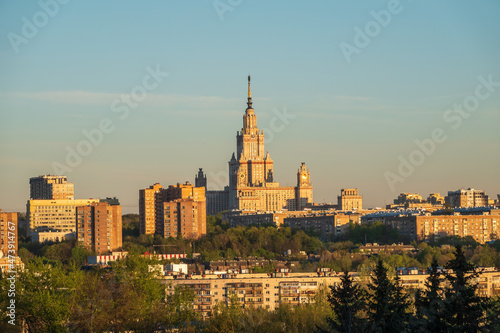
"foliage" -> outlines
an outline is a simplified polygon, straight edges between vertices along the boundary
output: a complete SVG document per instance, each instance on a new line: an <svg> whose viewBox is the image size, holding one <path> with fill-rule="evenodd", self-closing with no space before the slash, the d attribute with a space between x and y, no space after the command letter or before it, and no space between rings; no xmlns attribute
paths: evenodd
<svg viewBox="0 0 500 333"><path fill-rule="evenodd" d="M442 332L446 332L446 326L444 322L444 291L441 286L443 279L441 272L438 268L438 264L435 257L429 270L429 276L425 284L426 289L423 291L418 290L416 296L415 304L416 312L413 324L413 331L418 332L434 332L438 333Z"/></svg>
<svg viewBox="0 0 500 333"><path fill-rule="evenodd" d="M474 265L467 261L461 246L456 247L455 259L449 261L445 268L452 270L454 273L447 273L445 277L451 286L446 290L445 311L445 320L450 330L461 332L477 332L486 322L485 314L487 309L488 302L477 294L477 279L479 274Z"/></svg>
<svg viewBox="0 0 500 333"><path fill-rule="evenodd" d="M362 225L350 223L348 232L340 238L343 240L348 240L352 242L357 244L374 243L390 244L398 242L402 240L402 239L398 234L397 230L385 225L382 221L377 221L367 225Z"/></svg>
<svg viewBox="0 0 500 333"><path fill-rule="evenodd" d="M408 324L409 317L407 312L409 305L408 296L403 290L397 277L393 283L389 278L387 274L387 269L381 260L379 260L373 272L372 278L368 287L371 292L368 303L368 314L372 326L372 330L376 332L405 332L409 329Z"/></svg>
<svg viewBox="0 0 500 333"><path fill-rule="evenodd" d="M365 310L366 298L365 291L355 284L352 276L346 271L345 271L338 286L330 286L331 291L328 300L335 314L335 319L329 319L329 323L332 328L340 332L359 332L364 330L366 324L364 320L361 316L361 312Z"/></svg>

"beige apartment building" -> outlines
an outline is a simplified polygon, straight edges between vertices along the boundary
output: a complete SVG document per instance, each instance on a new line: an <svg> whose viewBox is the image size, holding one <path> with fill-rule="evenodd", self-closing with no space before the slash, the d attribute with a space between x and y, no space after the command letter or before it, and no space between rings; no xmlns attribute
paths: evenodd
<svg viewBox="0 0 500 333"><path fill-rule="evenodd" d="M74 199L74 184L67 182L67 176L46 175L35 177L30 178L30 199L37 200L43 199L48 200L67 200Z"/></svg>
<svg viewBox="0 0 500 333"><path fill-rule="evenodd" d="M500 215L496 213L480 215L461 215L455 212L455 215L433 215L429 214L421 215L399 216L388 216L383 218L384 223L398 230L398 234L407 236L418 241L424 241L432 238L436 238L448 236L458 236L462 237L471 236L479 243L485 243L494 240L499 239L500 223Z"/></svg>
<svg viewBox="0 0 500 333"><path fill-rule="evenodd" d="M48 232L55 231L65 233L66 237L75 237L76 229L76 207L90 205L90 204L99 202L99 199L75 199L73 200L29 200L27 203L27 217L29 228L29 233L35 240L36 236L33 233L42 232Z"/></svg>
<svg viewBox="0 0 500 333"><path fill-rule="evenodd" d="M355 189L341 189L341 194L337 197L338 201L338 207L337 205L338 210L362 210L362 197L363 196L359 195L359 192L357 188Z"/></svg>
<svg viewBox="0 0 500 333"><path fill-rule="evenodd" d="M462 189L455 191L449 191L448 195L445 199L446 204L447 204L451 207L481 207L488 206L490 200L483 190L477 190L470 188L466 190Z"/></svg>
<svg viewBox="0 0 500 333"><path fill-rule="evenodd" d="M193 305L194 309L205 317L210 315L214 306L218 303L230 304L233 299L237 300L238 304L244 308L255 307L260 307L273 310L284 304L294 306L314 301L314 297L322 289L328 291L328 287L340 283L341 273L325 271L316 273L283 273L279 272L266 274L232 274L180 276L176 278L172 276L166 276L161 280L166 286L166 294L173 294L176 287L184 286L193 290L195 294ZM500 272L494 269L489 269L481 274L477 280L480 296L500 296ZM400 276L403 287L415 289L424 288L428 274L410 274ZM356 273L351 273L357 283L366 284L370 276L360 276Z"/></svg>

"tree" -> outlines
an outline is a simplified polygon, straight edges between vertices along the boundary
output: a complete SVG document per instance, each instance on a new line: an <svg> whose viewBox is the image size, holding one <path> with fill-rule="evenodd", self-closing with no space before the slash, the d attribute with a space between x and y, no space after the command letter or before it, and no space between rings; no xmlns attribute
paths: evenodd
<svg viewBox="0 0 500 333"><path fill-rule="evenodd" d="M473 332L482 331L486 322L486 318L485 314L488 309L488 303L486 299L477 295L477 285L476 281L479 275L474 265L467 261L461 246L456 246L455 259L449 261L445 268L452 270L452 272L448 272L445 277L451 286L446 291L446 303L445 319L449 330L460 332Z"/></svg>
<svg viewBox="0 0 500 333"><path fill-rule="evenodd" d="M441 286L443 280L442 275L438 267L437 259L434 258L429 269L429 276L425 284L426 289L422 292L418 289L415 299L416 314L413 329L416 332L446 332L446 327L443 316L444 316L444 292Z"/></svg>
<svg viewBox="0 0 500 333"><path fill-rule="evenodd" d="M387 274L387 270L384 266L382 260L378 260L372 280L367 287L371 290L372 294L368 302L369 316L372 326L372 331L377 332L395 332L399 333L408 331L408 317L407 309L409 305L408 297L401 285L399 278L396 278L394 283L390 280Z"/></svg>
<svg viewBox="0 0 500 333"><path fill-rule="evenodd" d="M346 270L341 278L340 284L336 286L330 286L330 294L328 298L330 305L333 310L335 315L334 319L329 318L330 327L340 332L358 332L364 329L365 324L360 314L365 308L365 304L366 296L364 291L358 285L354 284L354 279Z"/></svg>

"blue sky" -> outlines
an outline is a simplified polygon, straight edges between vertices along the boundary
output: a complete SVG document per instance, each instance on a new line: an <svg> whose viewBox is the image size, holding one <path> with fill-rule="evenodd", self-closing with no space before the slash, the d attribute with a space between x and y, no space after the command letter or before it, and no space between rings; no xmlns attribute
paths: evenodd
<svg viewBox="0 0 500 333"><path fill-rule="evenodd" d="M0 1L0 208L6 211L24 211L29 194L29 177L54 172L53 163L65 164L66 153L87 138L81 132L95 130L103 119L111 120L113 128L76 167L65 173L74 184L77 198L118 196L126 212L138 212L138 190L159 181L163 186L192 179L200 166L209 174L209 188L218 188L224 183L228 160L236 147L235 134L241 128L246 96L246 75L252 74L252 90L259 127L267 132L266 146L275 162L275 178L284 185L294 185L300 161L310 168L315 202L334 202L342 187L359 187L366 207L381 206L391 202L401 192L417 192L423 195L469 187L483 189L493 198L499 193L500 135L500 86L478 88L489 95L458 121L443 118L453 105L473 101L480 78L500 83L500 1L400 1L399 6L392 1L225 1L66 1L23 1ZM123 120L113 109L113 102L142 85L149 68L169 72ZM414 140L427 141L435 129L441 129L446 140L435 144L431 154L421 153ZM340 45L356 46L356 27L370 40L347 60ZM416 163L410 173L397 171L402 159L409 161L411 155ZM278 113L292 115L278 130L270 130ZM395 12L381 24L376 21L373 13L388 13L391 7ZM26 22L34 25L38 32L26 35ZM52 15L42 14L45 6Z"/></svg>

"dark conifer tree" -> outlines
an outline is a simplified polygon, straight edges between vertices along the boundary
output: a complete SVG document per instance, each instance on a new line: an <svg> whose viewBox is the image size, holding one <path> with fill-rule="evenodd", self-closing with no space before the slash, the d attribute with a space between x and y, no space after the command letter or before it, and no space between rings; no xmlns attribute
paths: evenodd
<svg viewBox="0 0 500 333"><path fill-rule="evenodd" d="M397 333L407 332L409 330L408 323L409 316L407 310L409 305L408 296L404 291L398 278L396 278L395 283L391 282L387 274L387 270L384 266L382 261L379 260L374 271L374 275L371 282L368 287L373 292L368 302L369 316L371 323L371 328L372 332Z"/></svg>
<svg viewBox="0 0 500 333"><path fill-rule="evenodd" d="M412 331L417 332L434 332L438 333L442 332L446 332L446 327L443 316L444 308L444 292L441 285L443 281L442 273L439 271L438 266L437 259L434 258L429 269L429 276L425 284L426 289L423 291L418 290L415 297L415 303L416 313L412 327Z"/></svg>
<svg viewBox="0 0 500 333"><path fill-rule="evenodd" d="M479 332L485 330L487 308L489 303L487 299L477 295L477 284L476 280L479 274L474 265L467 261L461 246L456 247L455 259L449 261L445 268L453 271L446 273L446 279L449 283L449 287L446 291L445 313L444 317L449 331L458 332Z"/></svg>
<svg viewBox="0 0 500 333"><path fill-rule="evenodd" d="M340 284L336 286L330 286L331 291L328 300L337 318L333 319L329 318L328 320L330 327L339 332L346 332L350 333L355 332L361 332L365 330L365 320L360 317L360 313L365 309L366 303L366 298L365 291L355 284L353 277L349 275L346 270L341 278Z"/></svg>

